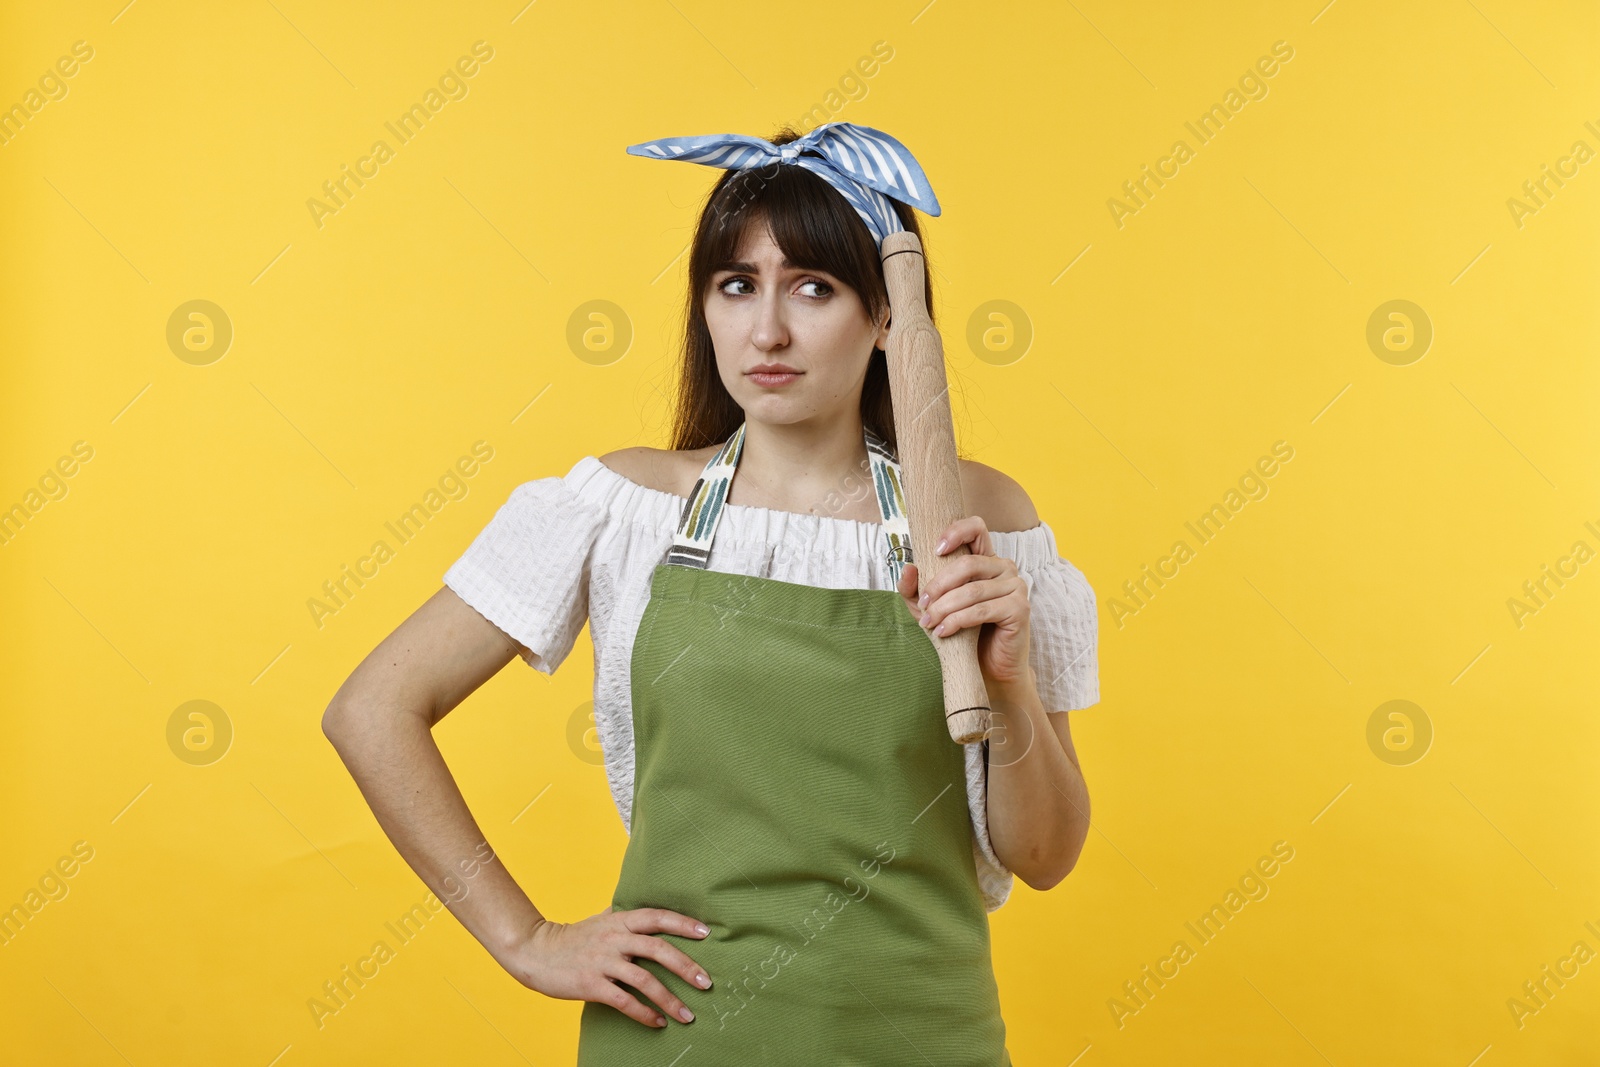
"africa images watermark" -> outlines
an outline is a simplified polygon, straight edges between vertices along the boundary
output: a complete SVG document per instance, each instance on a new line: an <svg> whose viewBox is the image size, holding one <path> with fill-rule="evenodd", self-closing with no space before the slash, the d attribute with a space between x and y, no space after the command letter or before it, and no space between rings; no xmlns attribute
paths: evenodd
<svg viewBox="0 0 1600 1067"><path fill-rule="evenodd" d="M387 921L383 924L400 948L412 942L432 919L438 917L446 906L466 898L472 887L466 883L497 858L487 841L480 841L472 857L458 860L457 869L462 873L459 880L453 872L443 875L443 898L431 892L393 921ZM307 999L306 1005L317 1028L323 1029L328 1018L344 1010L369 981L377 977L382 967L397 957L398 950L382 938L373 943L368 953L351 964L343 964L337 977L324 981L321 994Z"/></svg>
<svg viewBox="0 0 1600 1067"><path fill-rule="evenodd" d="M472 45L471 56L463 55L437 79L437 87L429 87L419 102L415 102L394 121L387 121L383 124L400 146L408 145L449 102L463 100L471 90L466 80L478 74L480 63L487 64L494 56L494 48L480 39ZM322 188L324 199L313 196L305 202L317 230L324 229L326 216L337 215L368 182L378 176L381 166L395 158L397 149L381 138L373 142L368 154L357 159L353 168L348 164L340 164L340 176L324 182Z"/></svg>
<svg viewBox="0 0 1600 1067"><path fill-rule="evenodd" d="M70 880L96 855L93 846L85 840L77 840L71 847L70 854L64 854L36 880L35 886L30 886L19 901L13 903L0 914L0 947L8 947L48 904L64 900L71 891Z"/></svg>
<svg viewBox="0 0 1600 1067"><path fill-rule="evenodd" d="M381 968L396 959L398 950L382 938L374 942L368 953L351 964L343 964L338 975L324 982L320 994L307 999L306 1005L318 1030L324 1029L328 1018L337 1015L350 1005L356 995L381 973ZM431 892L394 921L383 923L401 948L409 944L431 920L442 912L445 905Z"/></svg>
<svg viewBox="0 0 1600 1067"><path fill-rule="evenodd" d="M1567 554L1556 558L1553 564L1543 563L1539 576L1523 581L1522 595L1509 597L1505 603L1512 620L1519 631L1525 627L1527 618L1538 614L1570 581L1578 576L1583 565L1595 557L1596 552L1585 540L1579 539L1572 544ZM1593 520L1583 524L1589 532L1600 539L1600 529Z"/></svg>
<svg viewBox="0 0 1600 1067"><path fill-rule="evenodd" d="M1274 842L1270 855L1263 855L1238 879L1237 888L1230 888L1219 903L1215 903L1194 922L1184 922L1200 948L1211 944L1248 904L1264 900L1270 892L1268 881L1296 856L1293 847L1283 840ZM1166 984L1180 975L1182 967L1197 958L1197 949L1182 938L1174 942L1168 955L1142 967L1139 977L1123 982L1124 998L1115 996L1107 999L1106 1006L1119 1030L1125 1027L1127 1019L1143 1011Z"/></svg>
<svg viewBox="0 0 1600 1067"><path fill-rule="evenodd" d="M0 111L0 146L9 145L50 103L63 101L71 90L66 79L73 78L95 55L93 47L85 40L80 39L71 45L71 55L62 55L37 79L36 87L30 87L19 101Z"/></svg>
<svg viewBox="0 0 1600 1067"><path fill-rule="evenodd" d="M829 88L821 102L814 105L790 128L806 132L828 122L834 121L847 104L865 99L870 90L865 80L873 77L881 71L881 65L893 59L895 51L887 41L880 40L873 43L871 55L862 55L839 79L837 89ZM734 201L730 204L716 203L709 205L718 229L742 217L743 209L778 172L783 163L775 160L764 165L739 172L740 181L726 185L723 199Z"/></svg>
<svg viewBox="0 0 1600 1067"><path fill-rule="evenodd" d="M1506 205L1516 229L1523 230L1526 218L1537 214L1566 184L1563 178L1570 180L1578 176L1581 167L1596 156L1595 149L1582 139L1576 139L1570 147L1568 154L1557 158L1553 169L1549 164L1541 164L1541 174L1536 178L1525 181L1522 185L1522 199L1514 196L1507 199ZM1600 130L1591 119L1583 124L1592 134L1600 139Z"/></svg>
<svg viewBox="0 0 1600 1067"><path fill-rule="evenodd" d="M756 964L756 971L750 974L752 964L748 963L730 980L719 980L717 987L719 998L711 1004L718 1016L718 1031L724 1030L737 1015L788 966L798 959L802 950L829 927L850 903L865 901L872 891L866 881L876 877L895 857L897 851L885 841L875 846L874 856L859 862L865 881L848 874L842 880L844 894L830 887L823 901L800 920L791 924L799 937L796 945L781 941L775 943L766 957Z"/></svg>
<svg viewBox="0 0 1600 1067"><path fill-rule="evenodd" d="M1294 448L1286 441L1280 440L1273 443L1270 455L1263 455L1237 480L1237 488L1230 488L1218 503L1214 503L1197 518L1184 524L1200 546L1209 545L1249 502L1265 499L1271 490L1267 481L1295 456ZM1158 592L1180 573L1181 567L1196 557L1197 549L1181 538L1173 543L1167 555L1141 567L1140 576L1123 582L1122 589L1128 601L1113 596L1105 602L1119 631L1124 627L1126 619L1147 608Z"/></svg>
<svg viewBox="0 0 1600 1067"><path fill-rule="evenodd" d="M463 455L409 508L384 525L399 546L408 545L449 502L464 500L471 490L467 481L495 456L494 448L485 440L472 443L470 456ZM308 597L306 604L313 627L322 629L327 618L342 611L365 585L379 575L381 567L396 558L397 548L381 538L374 541L367 553L357 558L353 564L343 564L337 577L322 582L322 596Z"/></svg>
<svg viewBox="0 0 1600 1067"><path fill-rule="evenodd" d="M1528 1018L1538 1014L1565 987L1566 983L1579 975L1581 967L1596 956L1596 951L1583 940L1574 941L1569 955L1557 959L1553 968L1549 963L1543 965L1537 979L1523 981L1521 997L1507 997L1506 1006L1517 1029L1522 1031ZM1600 939L1600 928L1591 920L1586 920L1583 925L1592 934Z"/></svg>
<svg viewBox="0 0 1600 1067"><path fill-rule="evenodd" d="M882 65L891 61L895 54L893 47L884 39L873 43L871 54L859 57L852 68L847 69L838 79L835 87L830 87L819 102L813 105L795 125L803 130L836 120L840 112L850 103L863 101L871 90L866 81L880 72Z"/></svg>
<svg viewBox="0 0 1600 1067"><path fill-rule="evenodd" d="M1264 99L1270 91L1266 81L1278 73L1280 64L1287 64L1295 56L1294 49L1286 41L1280 40L1273 43L1270 55L1263 55L1237 80L1237 88L1230 87L1219 102L1215 103L1194 121L1183 123L1197 141L1197 147L1192 147L1183 139L1175 140L1168 153L1155 161L1154 168L1149 164L1141 165L1141 176L1124 182L1122 187L1127 201L1114 197L1108 198L1106 205L1112 221L1119 230L1125 228L1125 219L1146 208L1157 192L1180 174L1182 166L1197 157L1197 148L1211 143L1250 102Z"/></svg>
<svg viewBox="0 0 1600 1067"><path fill-rule="evenodd" d="M68 454L63 454L22 495L21 499L0 511L0 546L9 545L47 504L64 499L71 489L66 479L74 477L96 454L91 443L80 439L73 443Z"/></svg>

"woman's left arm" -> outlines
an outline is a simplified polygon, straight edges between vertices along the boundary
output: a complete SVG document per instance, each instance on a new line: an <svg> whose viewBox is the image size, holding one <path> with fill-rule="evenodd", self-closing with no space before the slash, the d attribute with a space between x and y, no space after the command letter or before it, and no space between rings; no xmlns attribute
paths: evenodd
<svg viewBox="0 0 1600 1067"><path fill-rule="evenodd" d="M919 596L915 564L904 567L899 590L911 611L931 633L941 637L973 625L981 626L977 655L991 701L991 733L988 743L987 814L991 844L1004 866L1037 891L1056 886L1074 868L1087 836L1090 814L1088 792L1070 735L1067 714L1046 712L1029 658L1030 631L1027 586L1012 560L995 555L987 525L980 515L957 519L941 534L940 556L965 543L970 552L948 563Z"/></svg>
<svg viewBox="0 0 1600 1067"><path fill-rule="evenodd" d="M1078 861L1089 827L1090 799L1070 735L1067 712L1046 712L1030 671L1027 681L1013 686L989 681L992 727L988 755L988 823L992 846L1001 862L1035 890L1051 889L1069 874Z"/></svg>

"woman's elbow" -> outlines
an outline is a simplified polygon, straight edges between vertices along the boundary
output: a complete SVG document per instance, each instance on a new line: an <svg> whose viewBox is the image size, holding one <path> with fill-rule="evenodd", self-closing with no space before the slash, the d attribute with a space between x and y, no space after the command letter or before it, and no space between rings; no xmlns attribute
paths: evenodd
<svg viewBox="0 0 1600 1067"><path fill-rule="evenodd" d="M350 734L353 713L349 707L339 702L333 702L326 708L321 718L321 729L326 739L338 750Z"/></svg>
<svg viewBox="0 0 1600 1067"><path fill-rule="evenodd" d="M1077 856L1073 855L1068 862L1062 863L1037 865L1026 870L1019 870L1014 873L1033 890L1041 892L1048 891L1062 882L1076 866Z"/></svg>
<svg viewBox="0 0 1600 1067"><path fill-rule="evenodd" d="M369 703L341 698L331 702L324 712L321 721L322 732L335 749L344 755L363 738L372 734L377 724Z"/></svg>
<svg viewBox="0 0 1600 1067"><path fill-rule="evenodd" d="M322 732L342 757L382 744L399 734L410 738L415 733L429 733L439 717L431 712L433 704L400 698L390 693L366 693L336 696L324 711L321 721Z"/></svg>
<svg viewBox="0 0 1600 1067"><path fill-rule="evenodd" d="M1086 840L1087 821L1085 817L1081 832L1073 832L1058 839L1059 847L1050 855L1041 855L1041 849L1037 844L1032 848L1027 863L1010 869L1027 885L1037 891L1046 891L1061 883L1076 867Z"/></svg>

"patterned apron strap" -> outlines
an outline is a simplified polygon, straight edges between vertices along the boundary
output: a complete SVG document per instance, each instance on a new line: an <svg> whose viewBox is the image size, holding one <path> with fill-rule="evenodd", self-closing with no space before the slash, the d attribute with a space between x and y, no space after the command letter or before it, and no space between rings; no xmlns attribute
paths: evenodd
<svg viewBox="0 0 1600 1067"><path fill-rule="evenodd" d="M743 446L746 425L742 424L705 466L683 508L673 543L665 560L666 564L706 569L711 545Z"/></svg>
<svg viewBox="0 0 1600 1067"><path fill-rule="evenodd" d="M883 528L886 555L893 586L898 587L904 565L914 562L899 465L888 443L869 428L865 428L865 437Z"/></svg>
<svg viewBox="0 0 1600 1067"><path fill-rule="evenodd" d="M746 425L742 424L706 465L683 508L677 530L665 560L666 564L706 569L712 543L744 444ZM864 435L884 537L884 555L894 586L898 584L904 565L914 561L898 462L888 443L868 426Z"/></svg>

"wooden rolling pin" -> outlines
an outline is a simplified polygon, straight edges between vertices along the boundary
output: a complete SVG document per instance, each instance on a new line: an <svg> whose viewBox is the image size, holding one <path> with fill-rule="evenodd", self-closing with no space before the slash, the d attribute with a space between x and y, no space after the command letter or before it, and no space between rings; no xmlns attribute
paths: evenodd
<svg viewBox="0 0 1600 1067"><path fill-rule="evenodd" d="M941 336L931 322L925 300L925 269L921 241L910 231L891 232L881 243L880 251L891 308L890 328L885 350L908 523L920 588L924 589L951 562L970 551L964 543L943 556L936 555L936 537L954 520L965 515ZM990 701L976 655L980 627L970 626L944 637L930 634L941 663L947 725L953 741L964 744L987 739L990 729Z"/></svg>

